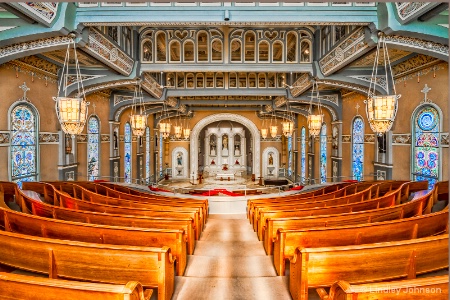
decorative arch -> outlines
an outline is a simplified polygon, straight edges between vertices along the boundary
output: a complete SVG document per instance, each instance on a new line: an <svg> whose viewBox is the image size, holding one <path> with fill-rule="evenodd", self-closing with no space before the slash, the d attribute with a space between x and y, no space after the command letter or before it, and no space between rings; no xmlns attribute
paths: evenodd
<svg viewBox="0 0 450 300"><path fill-rule="evenodd" d="M193 128L191 132L190 155L190 172L194 174L198 174L197 156L198 158L198 143L200 133L203 128L208 125L215 122L223 120L233 121L241 124L248 128L252 135L253 153L253 157L258 158L260 157L260 139L261 141L260 133L258 128L252 121L245 117L237 114L222 113L209 116L204 118L196 124ZM256 177L260 176L260 159L253 159L253 171Z"/></svg>
<svg viewBox="0 0 450 300"><path fill-rule="evenodd" d="M440 107L430 101L423 101L413 112L411 120L412 137L411 168L411 176L413 180L428 180L430 190L436 182L442 178L441 158L440 133L442 126L442 112Z"/></svg>
<svg viewBox="0 0 450 300"><path fill-rule="evenodd" d="M87 133L88 137L87 146L87 176L89 181L93 181L99 178L100 172L100 155L99 157L100 149L100 121L97 115L91 115L88 119L88 124Z"/></svg>
<svg viewBox="0 0 450 300"><path fill-rule="evenodd" d="M264 149L262 156L262 160L263 164L262 173L263 177L268 177L270 172L269 172L268 168L270 165L269 160L269 156L271 155L273 159L273 164L274 169L272 173L274 177L277 177L279 172L279 152L277 148L273 147L268 147Z"/></svg>
<svg viewBox="0 0 450 300"><path fill-rule="evenodd" d="M172 178L175 179L184 179L188 178L189 173L188 166L188 158L189 158L187 149L183 147L176 147L172 152ZM179 172L178 167L180 167L180 171ZM178 163L181 162L181 164Z"/></svg>
<svg viewBox="0 0 450 300"><path fill-rule="evenodd" d="M29 102L21 100L13 103L8 110L8 123L10 134L9 161L9 180L15 182L21 187L21 183L25 181L39 181L39 122L40 118L37 108Z"/></svg>

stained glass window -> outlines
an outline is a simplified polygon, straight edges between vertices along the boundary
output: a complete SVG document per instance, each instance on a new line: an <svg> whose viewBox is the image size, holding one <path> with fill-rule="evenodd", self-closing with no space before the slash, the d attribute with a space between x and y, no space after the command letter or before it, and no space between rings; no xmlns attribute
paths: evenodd
<svg viewBox="0 0 450 300"><path fill-rule="evenodd" d="M146 181L148 185L150 178L150 130L147 126L146 131L146 164L145 162L146 168Z"/></svg>
<svg viewBox="0 0 450 300"><path fill-rule="evenodd" d="M357 180L359 181L363 179L363 175L364 153L364 122L362 118L358 116L354 120L352 126L352 167L353 179Z"/></svg>
<svg viewBox="0 0 450 300"><path fill-rule="evenodd" d="M164 136L160 135L159 140L159 167L160 179L163 175L163 140L164 142L163 137Z"/></svg>
<svg viewBox="0 0 450 300"><path fill-rule="evenodd" d="M306 132L305 127L302 127L301 134L301 174L302 182L306 182L306 140Z"/></svg>
<svg viewBox="0 0 450 300"><path fill-rule="evenodd" d="M413 172L414 180L420 181L427 180L429 183L430 190L439 179L439 174L440 156L439 145L440 119L438 111L433 106L425 105L415 115L413 127L414 146L413 161Z"/></svg>
<svg viewBox="0 0 450 300"><path fill-rule="evenodd" d="M324 184L327 180L327 145L326 124L323 124L321 129L320 140L320 182Z"/></svg>
<svg viewBox="0 0 450 300"><path fill-rule="evenodd" d="M10 144L11 162L11 180L17 183L21 187L22 182L27 181L36 181L38 175L37 158L37 148L38 144L37 135L37 118L35 110L30 106L26 104L22 104L15 106L11 112L10 119L11 140Z"/></svg>
<svg viewBox="0 0 450 300"><path fill-rule="evenodd" d="M131 183L131 175L132 177L131 168L131 161L132 149L131 144L132 140L131 131L131 127L129 123L125 123L124 138L124 181L127 183Z"/></svg>
<svg viewBox="0 0 450 300"><path fill-rule="evenodd" d="M292 136L291 136L289 137L288 138L288 176L291 177L292 175L292 162L293 158L292 147Z"/></svg>
<svg viewBox="0 0 450 300"><path fill-rule="evenodd" d="M88 126L88 140L87 147L88 163L87 168L88 176L88 180L91 181L95 180L99 178L99 137L100 134L99 129L99 119L95 116L89 117Z"/></svg>

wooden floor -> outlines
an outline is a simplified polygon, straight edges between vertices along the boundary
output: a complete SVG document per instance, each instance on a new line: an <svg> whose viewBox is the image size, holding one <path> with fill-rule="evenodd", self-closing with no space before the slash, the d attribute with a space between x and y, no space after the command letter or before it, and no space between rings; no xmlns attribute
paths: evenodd
<svg viewBox="0 0 450 300"><path fill-rule="evenodd" d="M258 241L257 237L246 217L243 213L242 215L210 215L203 233L196 246L194 255L189 256L185 275L176 277L174 294L172 299L181 300L194 299L198 300L221 299L291 299L288 288L288 276L277 276L273 266L272 257L265 254L262 242Z"/></svg>

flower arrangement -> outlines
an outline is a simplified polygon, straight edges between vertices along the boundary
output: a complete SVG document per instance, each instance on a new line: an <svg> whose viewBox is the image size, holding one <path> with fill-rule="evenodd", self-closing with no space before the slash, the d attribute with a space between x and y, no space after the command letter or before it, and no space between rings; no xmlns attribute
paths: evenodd
<svg viewBox="0 0 450 300"><path fill-rule="evenodd" d="M227 171L228 169L228 168L227 164L224 164L222 170Z"/></svg>

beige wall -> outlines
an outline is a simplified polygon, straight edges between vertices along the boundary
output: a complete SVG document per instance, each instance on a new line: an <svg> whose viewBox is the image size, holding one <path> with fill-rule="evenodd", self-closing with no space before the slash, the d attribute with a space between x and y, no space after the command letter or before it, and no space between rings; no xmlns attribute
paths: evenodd
<svg viewBox="0 0 450 300"><path fill-rule="evenodd" d="M54 105L55 103L52 98L57 95L57 84L49 81L46 87L44 79L40 79L35 76L33 81L31 74L20 72L16 73L15 69L8 69L6 65L0 65L0 92L1 96L0 105L0 110L1 114L0 121L0 131L8 131L9 129L7 112L13 103L23 97L23 92L19 87L25 82L30 89L27 94L27 97L36 108L40 116L39 122L40 132L46 132L57 133L59 126L56 115ZM58 162L58 145L54 144L42 144L39 151L40 171L40 176L41 180L58 180L58 172L57 168ZM0 176L0 180L9 180L10 171L8 167L8 159L9 147L5 146L0 146Z"/></svg>

